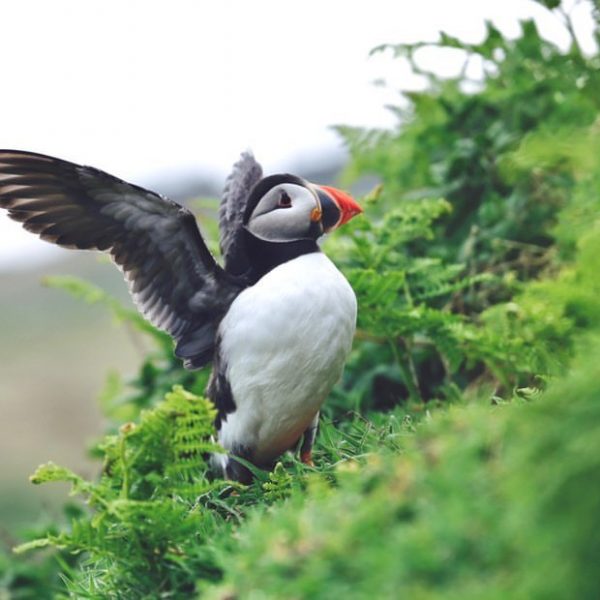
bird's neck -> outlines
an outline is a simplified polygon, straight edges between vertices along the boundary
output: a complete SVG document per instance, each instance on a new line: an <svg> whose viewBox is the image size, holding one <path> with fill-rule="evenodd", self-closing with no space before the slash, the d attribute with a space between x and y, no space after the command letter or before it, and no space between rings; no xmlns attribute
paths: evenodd
<svg viewBox="0 0 600 600"><path fill-rule="evenodd" d="M250 277L253 284L267 273L278 266L302 255L320 251L316 241L306 239L287 242L270 242L258 239L248 232L246 242L246 247L251 268Z"/></svg>

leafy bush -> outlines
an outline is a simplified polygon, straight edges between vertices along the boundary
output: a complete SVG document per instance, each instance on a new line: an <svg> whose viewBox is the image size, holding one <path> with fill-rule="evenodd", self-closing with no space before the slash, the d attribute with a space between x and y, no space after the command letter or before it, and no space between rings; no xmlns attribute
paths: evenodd
<svg viewBox="0 0 600 600"><path fill-rule="evenodd" d="M340 463L336 488L314 480L306 493L264 515L253 515L238 531L239 547L224 556L225 581L207 597L272 598L409 598L596 598L600 589L595 567L600 557L600 496L597 485L600 480L600 342L597 338L580 357L578 369L532 403L490 409L482 405L456 406L419 425L415 434L404 438L402 455L373 454L364 467L352 462Z"/></svg>
<svg viewBox="0 0 600 600"><path fill-rule="evenodd" d="M96 482L86 481L69 470L51 463L44 464L30 477L33 484L60 481L70 482L73 494L84 496L93 512L93 517L83 511L71 524L70 531L48 535L20 546L18 552L51 545L75 554L84 553L83 578L68 582L67 586L74 595L89 594L110 597L117 589L125 597L144 597L167 590L171 593L183 593L192 589L195 576L213 577L220 572L210 560L211 552L205 542L213 535L217 520L212 512L204 509L198 500L225 486L223 482L209 483L203 476L207 469L205 458L208 452L219 449L209 440L214 431L212 423L216 412L208 402L176 386L158 407L142 414L139 424L129 423L122 426L118 435L108 436L100 446L104 458L101 478Z"/></svg>
<svg viewBox="0 0 600 600"><path fill-rule="evenodd" d="M380 177L383 191L368 215L370 225L354 225L385 241L375 250L386 257L383 266L358 247L349 261L372 271L353 281L363 295L361 316L386 328L390 320L403 329L393 350L369 336L357 346L356 370L360 377L361 398L351 391L351 406L386 408L407 398L452 399L468 388L483 384L482 392L509 398L514 387L540 386L539 375L556 372L557 358L564 363L568 355L570 330L565 329L564 311L537 304L537 315L525 316L529 282L552 275L561 262L573 257L579 236L598 215L598 114L600 106L600 57L583 55L560 1L553 7L571 35L571 46L566 54L541 37L533 21L523 21L521 35L513 40L505 38L490 22L481 43L468 44L442 33L438 42L380 46L375 52L392 52L428 82L425 91L403 92L400 106L391 107L399 122L393 131L338 127L349 148L352 160L345 177L348 182L367 173ZM450 80L420 66L422 49L461 52L466 62L460 74ZM426 218L426 231L401 232L392 251L386 245L399 214L410 220L416 211ZM427 197L445 198L449 209L428 211ZM483 68L484 80L473 82L468 76L469 64ZM386 306L372 312L380 289L385 295ZM356 389L357 379L349 372L345 387ZM399 313L407 320L403 325L396 321ZM364 371L372 373L367 383ZM521 335L522 320L527 330Z"/></svg>

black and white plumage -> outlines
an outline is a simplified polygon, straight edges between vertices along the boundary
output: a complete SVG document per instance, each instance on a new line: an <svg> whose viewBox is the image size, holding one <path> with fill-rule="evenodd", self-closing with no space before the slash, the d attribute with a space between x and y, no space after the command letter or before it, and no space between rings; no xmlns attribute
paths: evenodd
<svg viewBox="0 0 600 600"><path fill-rule="evenodd" d="M213 360L213 370L207 392L218 408L217 427L220 443L230 454L213 458L228 477L247 481L250 473L232 457L239 456L268 469L280 454L295 446L305 433L301 456L308 463L320 407L342 371L352 341L356 318L356 298L347 281L317 246L317 238L360 212L360 207L345 193L286 174L263 177L262 169L250 153L243 154L227 181L219 212L220 242L225 268L218 265L204 243L193 215L186 209L157 194L121 180L96 169L29 152L0 149L0 207L8 209L9 216L45 240L67 248L94 249L108 252L123 272L137 307L152 324L172 335L176 353L188 368L199 368Z"/></svg>

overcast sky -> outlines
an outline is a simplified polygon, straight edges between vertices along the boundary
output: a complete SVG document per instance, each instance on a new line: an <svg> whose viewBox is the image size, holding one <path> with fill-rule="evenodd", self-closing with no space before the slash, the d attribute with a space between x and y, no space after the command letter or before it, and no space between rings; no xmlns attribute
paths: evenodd
<svg viewBox="0 0 600 600"><path fill-rule="evenodd" d="M251 148L269 171L280 170L297 161L306 162L328 150L340 149L340 141L329 127L336 123L386 127L394 122L384 105L397 101L396 89L419 85L409 72L386 55L369 58L369 49L384 42L434 40L441 29L467 40L478 41L483 35L485 19L490 19L509 36L518 33L518 19L534 16L543 34L564 46L568 37L558 21L530 0L426 0L412 1L286 0L239 0L204 2L196 0L21 0L0 3L2 93L0 97L0 147L33 150L92 165L140 184L199 170L223 177L242 149ZM0 269L21 268L38 261L54 259L59 251L27 234L0 213ZM578 6L575 15L584 45L591 45L589 14ZM457 69L457 57L450 53L433 58L440 69L448 72ZM375 79L386 79L389 87L373 86Z"/></svg>

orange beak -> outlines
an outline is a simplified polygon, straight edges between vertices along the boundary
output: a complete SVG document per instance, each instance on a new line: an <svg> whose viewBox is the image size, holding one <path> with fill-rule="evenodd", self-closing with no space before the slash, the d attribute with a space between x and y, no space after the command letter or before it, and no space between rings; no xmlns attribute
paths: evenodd
<svg viewBox="0 0 600 600"><path fill-rule="evenodd" d="M322 185L318 186L327 193L332 198L339 208L341 212L341 217L339 221L334 227L338 227L344 224L357 215L364 211L361 207L350 195L343 191L333 187Z"/></svg>

